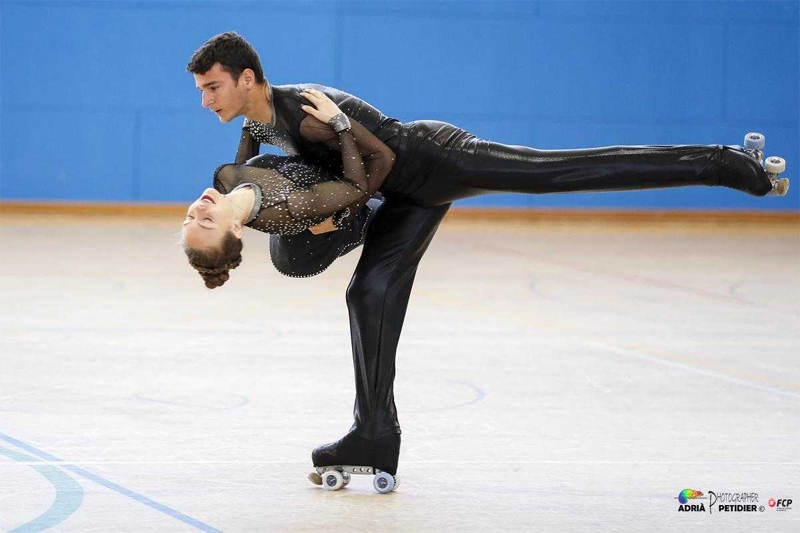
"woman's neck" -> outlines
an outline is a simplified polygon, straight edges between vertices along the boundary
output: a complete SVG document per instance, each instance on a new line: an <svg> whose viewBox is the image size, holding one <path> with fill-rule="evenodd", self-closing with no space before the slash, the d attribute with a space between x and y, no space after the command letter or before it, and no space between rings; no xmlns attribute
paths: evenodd
<svg viewBox="0 0 800 533"><path fill-rule="evenodd" d="M255 194L252 187L242 187L230 193L226 197L232 204L235 219L244 225L252 211L255 201Z"/></svg>

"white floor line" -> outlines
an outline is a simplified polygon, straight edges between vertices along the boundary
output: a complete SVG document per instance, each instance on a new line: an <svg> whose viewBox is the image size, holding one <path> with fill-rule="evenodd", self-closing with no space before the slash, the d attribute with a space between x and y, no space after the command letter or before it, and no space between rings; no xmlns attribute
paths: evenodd
<svg viewBox="0 0 800 533"><path fill-rule="evenodd" d="M796 399L800 399L800 393L766 385L705 369L681 362L655 357L649 356L633 350L622 348L609 344L601 342L584 342L584 345L594 348L605 349L616 353L646 361L661 364L694 373L711 377L732 383L749 387L758 390L790 397Z"/></svg>

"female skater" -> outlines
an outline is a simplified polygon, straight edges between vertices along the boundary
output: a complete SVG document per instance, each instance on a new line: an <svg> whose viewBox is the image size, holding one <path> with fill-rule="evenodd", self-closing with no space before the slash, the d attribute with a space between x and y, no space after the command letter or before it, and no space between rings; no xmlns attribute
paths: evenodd
<svg viewBox="0 0 800 533"><path fill-rule="evenodd" d="M270 233L293 234L320 227L332 215L334 225L342 225L376 191L381 191L395 207L373 221L364 250L347 295L352 323L361 331L381 333L353 343L357 393L353 428L342 440L315 449L311 458L329 487L338 487L348 478L329 470L342 465L364 465L377 474L375 486L382 493L394 489L400 445L400 432L393 395L394 355L417 265L452 200L495 192L543 193L645 189L694 185L725 186L756 195L785 194L788 181L771 179L760 165L760 152L725 146L629 146L557 151L544 151L481 140L463 130L439 121L420 121L403 124L382 122L382 128L391 127L395 134L386 136L394 151L357 122L349 119L325 93L336 94L334 89L305 86L296 92L294 101L306 114L294 136L341 150L341 165L315 166L298 157L262 156L245 164L222 165L215 174L214 189L207 189L189 208L183 227L183 244L190 261L211 289L223 284L241 260L242 225ZM250 122L250 134L268 140L267 125ZM393 310L384 308L386 300L402 302ZM388 272L380 266L390 264Z"/></svg>

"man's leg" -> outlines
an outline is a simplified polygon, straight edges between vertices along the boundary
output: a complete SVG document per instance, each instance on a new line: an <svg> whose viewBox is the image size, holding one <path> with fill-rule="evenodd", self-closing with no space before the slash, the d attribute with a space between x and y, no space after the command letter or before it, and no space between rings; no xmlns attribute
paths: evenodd
<svg viewBox="0 0 800 533"><path fill-rule="evenodd" d="M371 466L396 474L400 440L400 431L393 394L396 351L417 267L440 223L449 208L449 204L428 208L413 203L387 199L372 221L360 260L347 291L347 302L350 315L356 390L353 426L349 434L339 441L316 449L312 455L315 466L324 466L345 464Z"/></svg>
<svg viewBox="0 0 800 533"><path fill-rule="evenodd" d="M771 191L772 185L764 170L754 157L735 147L719 145L686 145L618 146L584 149L547 151L486 141L478 141L476 151L461 159L458 175L466 177L468 183L482 187L496 187L505 191L544 193L628 190L675 187L694 185L725 186L761 197Z"/></svg>
<svg viewBox="0 0 800 533"><path fill-rule="evenodd" d="M507 145L478 138L466 131L445 123L434 121L418 121L413 124L415 138L425 138L418 151L433 162L424 184L411 195L426 206L494 192L545 193L563 193L587 191L615 191L705 185L730 187L756 196L772 193L775 186L758 159L755 150L746 150L738 146L698 145L616 146L570 150L541 150L524 146Z"/></svg>

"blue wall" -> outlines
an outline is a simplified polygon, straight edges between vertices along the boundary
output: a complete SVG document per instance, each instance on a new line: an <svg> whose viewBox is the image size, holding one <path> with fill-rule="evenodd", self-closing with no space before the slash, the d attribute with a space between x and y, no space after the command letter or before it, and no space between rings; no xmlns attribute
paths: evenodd
<svg viewBox="0 0 800 533"><path fill-rule="evenodd" d="M200 96L184 66L194 50L213 34L234 29L256 45L271 83L317 82L345 89L403 121L433 117L457 124L484 138L547 149L634 144L740 144L746 131L760 131L767 136L767 154L785 157L793 186L787 198L754 198L730 190L702 188L601 194L489 196L462 202L469 205L627 208L800 209L800 118L799 22L797 2L259 2L2 1L0 5L0 199L54 199L108 201L188 201L209 183L213 168L234 156L242 119L222 126L212 113L200 107Z"/></svg>

